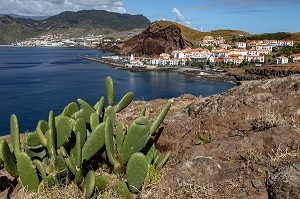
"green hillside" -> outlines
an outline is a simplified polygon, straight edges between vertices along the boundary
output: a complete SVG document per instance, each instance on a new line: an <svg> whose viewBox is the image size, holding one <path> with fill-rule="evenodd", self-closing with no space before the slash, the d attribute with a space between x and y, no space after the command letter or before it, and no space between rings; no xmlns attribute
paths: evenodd
<svg viewBox="0 0 300 199"><path fill-rule="evenodd" d="M48 33L53 34L77 36L81 36L89 34L111 34L123 31L129 31L138 28L146 28L150 25L150 21L142 15L134 15L115 13L102 10L84 10L76 12L63 12L57 15L48 18L44 20L37 20L21 18L16 18L9 16L0 16L0 44L9 44L16 41Z"/></svg>

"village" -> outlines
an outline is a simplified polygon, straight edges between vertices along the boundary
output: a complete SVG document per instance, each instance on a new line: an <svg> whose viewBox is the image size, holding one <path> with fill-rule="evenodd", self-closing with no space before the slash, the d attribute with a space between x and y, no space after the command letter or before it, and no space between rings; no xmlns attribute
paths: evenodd
<svg viewBox="0 0 300 199"><path fill-rule="evenodd" d="M294 47L294 41L289 39L279 40L252 40L245 42L228 42L222 37L205 36L196 48L190 48L174 50L170 53L163 53L156 57L137 56L133 55L129 57L125 56L108 56L102 58L115 62L120 62L125 63L125 67L131 68L136 67L142 68L146 67L168 67L177 66L181 67L188 66L196 66L206 68L210 66L233 67L239 66L245 64L251 64L254 66L261 66L265 64L285 64L291 62L300 62L300 53L294 54L287 56L282 55L278 56L273 52L283 47ZM122 39L107 38L102 35L89 35L77 38L54 35L49 34L35 38L31 38L25 41L18 42L14 45L21 46L69 47L85 47L94 48L100 45L117 45L117 43L122 42Z"/></svg>
<svg viewBox="0 0 300 199"><path fill-rule="evenodd" d="M111 43L115 44L121 41L120 39L116 39L105 37L102 35L95 35L91 34L86 36L78 37L67 36L51 34L46 34L48 35L43 35L39 37L27 39L28 40L18 42L17 40L13 45L17 46L21 46L42 47L87 47L91 48L95 47L100 44L104 44Z"/></svg>
<svg viewBox="0 0 300 199"><path fill-rule="evenodd" d="M294 40L252 40L248 42L236 42L231 45L227 43L223 37L219 37L215 38L211 36L205 36L199 44L199 48L190 48L174 50L170 53L163 53L159 55L160 56L155 58L135 57L132 54L127 67L142 67L146 65L165 66L200 66L204 67L211 66L238 66L242 64L249 63L256 66L261 66L267 62L270 64L285 64L291 62L300 62L300 53L296 54L292 54L288 57L284 56L275 56L274 49L278 49L282 47L294 47ZM269 60L265 60L267 56Z"/></svg>

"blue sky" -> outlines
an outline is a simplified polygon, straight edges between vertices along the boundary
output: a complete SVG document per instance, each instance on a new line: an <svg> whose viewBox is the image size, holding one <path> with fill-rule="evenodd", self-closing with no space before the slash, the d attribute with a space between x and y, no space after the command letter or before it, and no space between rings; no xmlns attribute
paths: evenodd
<svg viewBox="0 0 300 199"><path fill-rule="evenodd" d="M177 22L195 29L205 31L220 29L228 29L243 30L252 33L292 32L300 32L300 0L209 0L156 0L146 1L136 0L0 0L0 14L11 14L48 16L57 14L63 11L76 11L84 9L102 9L115 12L133 14L142 14L148 18L152 22L163 19Z"/></svg>
<svg viewBox="0 0 300 199"><path fill-rule="evenodd" d="M244 30L251 33L280 32L300 32L300 0L253 0L249 1L241 0L181 0L165 1L153 0L148 3L136 0L126 0L125 5L127 13L135 14L142 13L152 21L163 19L179 22L198 30L207 31L218 29L233 29Z"/></svg>

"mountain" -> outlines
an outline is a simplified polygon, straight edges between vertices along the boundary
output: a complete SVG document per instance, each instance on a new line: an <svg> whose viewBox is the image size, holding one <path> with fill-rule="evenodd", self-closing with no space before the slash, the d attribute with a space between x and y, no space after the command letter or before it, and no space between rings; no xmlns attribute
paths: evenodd
<svg viewBox="0 0 300 199"><path fill-rule="evenodd" d="M160 54L164 52L169 52L175 49L180 49L188 47L193 45L193 43L185 38L182 33L182 31L178 25L174 23L165 21L161 21L152 24L145 30L141 33L132 37L126 41L118 53L123 54L127 54L132 53L138 55L156 55Z"/></svg>
<svg viewBox="0 0 300 199"><path fill-rule="evenodd" d="M22 40L28 38L33 37L43 32L41 27L39 26L39 22L32 19L16 18L14 18L10 16L4 15L6 16L0 17L0 44L9 44L16 41L17 40Z"/></svg>
<svg viewBox="0 0 300 199"><path fill-rule="evenodd" d="M201 32L171 21L162 20L153 23L145 30L139 34L132 37L124 42L124 44L114 53L119 54L125 54L146 55L151 56L160 54L164 52L169 53L174 50L183 49L189 47L198 46L205 36L212 36L216 38L220 36L230 43L233 43L239 41L255 40L272 39L291 39L295 42L300 42L300 32L296 33L281 32L275 33L269 33L259 34L253 35L247 32L239 30L215 30L208 32Z"/></svg>
<svg viewBox="0 0 300 199"><path fill-rule="evenodd" d="M226 40L235 36L247 36L251 34L242 31L234 30L219 30L208 32L201 32L187 27L177 23L163 20L156 22L152 24L145 30L141 34L136 35L124 42L124 45L119 49L118 54L130 54L132 53L138 55L158 55L164 52L168 53L174 50L182 49L194 46L198 46L200 41L206 36L223 36Z"/></svg>
<svg viewBox="0 0 300 199"><path fill-rule="evenodd" d="M14 18L21 18L28 19L39 20L43 20L49 18L49 16L27 16L23 15L11 14L0 14L0 17L2 17L6 15Z"/></svg>
<svg viewBox="0 0 300 199"><path fill-rule="evenodd" d="M0 44L9 44L16 41L48 33L53 34L74 36L74 37L91 34L111 34L124 31L129 31L136 28L146 29L150 24L150 20L142 15L135 15L115 13L102 10L81 10L83 11L73 12L70 11L61 13L43 20L36 20L28 18L22 18L5 15L0 17Z"/></svg>

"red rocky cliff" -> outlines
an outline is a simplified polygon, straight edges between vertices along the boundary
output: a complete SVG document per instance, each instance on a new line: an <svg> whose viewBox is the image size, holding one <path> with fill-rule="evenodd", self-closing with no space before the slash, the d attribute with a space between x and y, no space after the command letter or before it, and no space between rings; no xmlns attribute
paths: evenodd
<svg viewBox="0 0 300 199"><path fill-rule="evenodd" d="M118 53L121 54L149 55L158 55L165 52L168 53L174 50L183 49L192 46L193 44L182 36L181 28L175 24L171 23L161 22L156 22L150 26L144 31L140 34L133 37L125 42L123 46Z"/></svg>

